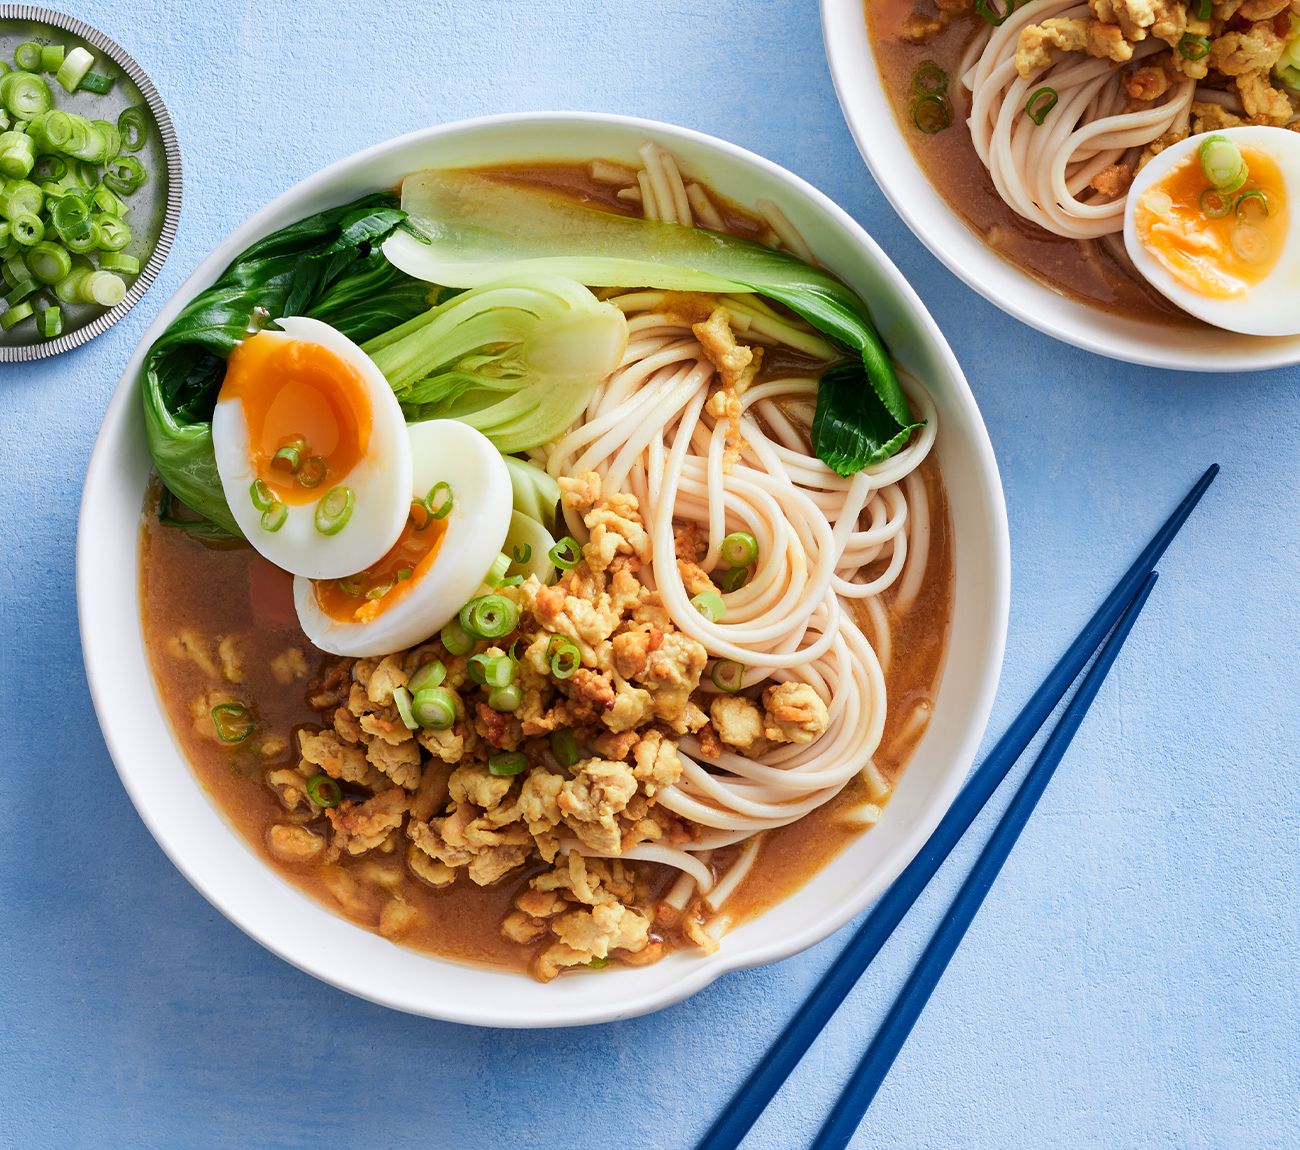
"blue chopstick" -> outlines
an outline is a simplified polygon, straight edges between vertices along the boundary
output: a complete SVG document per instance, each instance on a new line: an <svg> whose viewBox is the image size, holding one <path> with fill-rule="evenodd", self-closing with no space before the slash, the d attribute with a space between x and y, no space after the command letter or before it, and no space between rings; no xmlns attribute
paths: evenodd
<svg viewBox="0 0 1300 1150"><path fill-rule="evenodd" d="M1111 592L968 782L921 851L883 896L767 1053L729 1102L697 1145L697 1150L735 1150L793 1070L1064 695L1133 598L1219 471L1217 463L1206 471Z"/></svg>
<svg viewBox="0 0 1300 1150"><path fill-rule="evenodd" d="M845 1150L993 884L1087 712L1156 582L1156 572L1151 572L1120 619L996 827L814 1141L810 1150Z"/></svg>

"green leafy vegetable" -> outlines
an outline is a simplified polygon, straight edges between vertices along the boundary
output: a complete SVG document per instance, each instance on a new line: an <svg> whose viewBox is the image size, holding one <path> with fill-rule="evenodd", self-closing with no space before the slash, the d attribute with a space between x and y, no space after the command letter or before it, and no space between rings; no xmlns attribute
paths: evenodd
<svg viewBox="0 0 1300 1150"><path fill-rule="evenodd" d="M560 435L581 415L598 383L617 366L628 343L625 316L613 305L601 302L583 284L554 275L509 276L510 282L468 290L363 346L387 378L410 421L451 417L484 433L503 454L529 450Z"/></svg>
<svg viewBox="0 0 1300 1150"><path fill-rule="evenodd" d="M741 293L754 292L785 305L830 338L859 354L862 363L840 371L831 390L839 396L833 411L826 396L820 396L812 443L819 457L841 475L849 475L896 452L917 426L886 350L862 301L839 280L786 254L737 237L591 209L548 190L495 180L468 171L426 171L409 176L403 183L403 205L411 227L423 233L424 243L405 230L391 234L383 249L390 259L410 275L453 287L474 288L508 279L561 275L593 287L647 287L668 290Z"/></svg>
<svg viewBox="0 0 1300 1150"><path fill-rule="evenodd" d="M560 498L560 489L555 479L534 464L510 455L504 455L504 460L511 477L514 510L542 525L549 532L553 532L556 524L556 508ZM553 544L553 540L546 545L547 550Z"/></svg>
<svg viewBox="0 0 1300 1150"><path fill-rule="evenodd" d="M405 219L392 196L372 196L304 219L263 238L240 255L213 285L191 301L150 349L145 361L144 400L147 440L158 472L170 492L204 518L232 533L239 533L224 499L213 453L209 421L223 379L227 357L248 332L254 309L262 308L272 317L301 314L326 321L354 340L363 341L426 310L431 293L428 285L406 276L387 261L377 245Z"/></svg>

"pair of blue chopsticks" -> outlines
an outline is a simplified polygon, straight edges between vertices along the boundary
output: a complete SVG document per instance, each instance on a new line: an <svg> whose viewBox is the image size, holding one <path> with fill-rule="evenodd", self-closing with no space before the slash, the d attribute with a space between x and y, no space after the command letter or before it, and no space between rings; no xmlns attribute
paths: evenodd
<svg viewBox="0 0 1300 1150"><path fill-rule="evenodd" d="M970 779L921 851L881 899L753 1073L744 1082L701 1141L696 1150L735 1150L779 1089L1095 653L1097 657L996 828L813 1143L812 1150L843 1150L851 1139L1009 854L1088 710L1156 582L1155 565L1220 470L1211 465L1138 557Z"/></svg>

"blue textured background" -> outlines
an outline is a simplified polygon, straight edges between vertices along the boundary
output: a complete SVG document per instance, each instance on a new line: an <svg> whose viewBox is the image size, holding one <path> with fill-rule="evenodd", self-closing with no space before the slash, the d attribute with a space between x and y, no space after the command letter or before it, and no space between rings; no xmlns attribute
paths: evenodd
<svg viewBox="0 0 1300 1150"><path fill-rule="evenodd" d="M0 764L0 1144L7 1148L382 1147L672 1148L689 1146L832 959L844 936L778 966L731 975L681 1006L629 1023L568 1032L496 1033L408 1018L350 998L286 966L229 925L171 867L135 815L109 761L84 689L73 591L75 518L89 447L122 365L159 306L210 248L259 205L324 164L389 136L448 119L495 111L562 108L611 110L672 120L738 141L806 176L862 220L913 281L957 350L982 406L1005 477L1015 564L1009 653L992 729L1002 729L1083 618L1205 464L1218 459L1225 470L1162 567L1163 578L1111 680L858 1135L855 1147L1300 1147L1299 676L1300 370L1249 378L1184 377L1094 359L1022 328L963 287L913 239L876 191L843 124L824 62L815 7L805 0L451 2L275 5L236 0L157 4L107 0L77 12L122 42L153 76L169 104L185 150L186 198L179 238L160 280L130 317L84 350L37 366L0 368ZM771 1150L806 1145L989 827L987 815L892 942L746 1145Z"/></svg>

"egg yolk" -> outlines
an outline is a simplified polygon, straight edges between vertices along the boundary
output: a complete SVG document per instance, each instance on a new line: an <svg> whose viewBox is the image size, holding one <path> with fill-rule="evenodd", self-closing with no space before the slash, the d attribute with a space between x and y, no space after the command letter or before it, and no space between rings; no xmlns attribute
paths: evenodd
<svg viewBox="0 0 1300 1150"><path fill-rule="evenodd" d="M372 427L372 409L365 379L352 363L320 344L293 340L271 333L259 333L248 338L231 353L218 401L241 401L249 438L250 463L256 477L269 485L279 501L291 505L312 502L341 480L367 455Z"/></svg>
<svg viewBox="0 0 1300 1150"><path fill-rule="evenodd" d="M446 531L444 520L428 518L427 511L418 511L414 504L411 516L392 549L380 560L365 571L345 579L316 581L314 585L317 602L321 610L333 620L345 623L368 623L402 599L434 564Z"/></svg>
<svg viewBox="0 0 1300 1150"><path fill-rule="evenodd" d="M1194 154L1143 193L1136 210L1137 233L1144 247L1173 277L1190 290L1207 298L1228 299L1242 296L1265 279L1277 265L1283 250L1289 225L1283 173L1275 160L1257 149L1241 149L1249 174L1246 184L1232 193L1219 192L1210 182L1198 158Z"/></svg>

